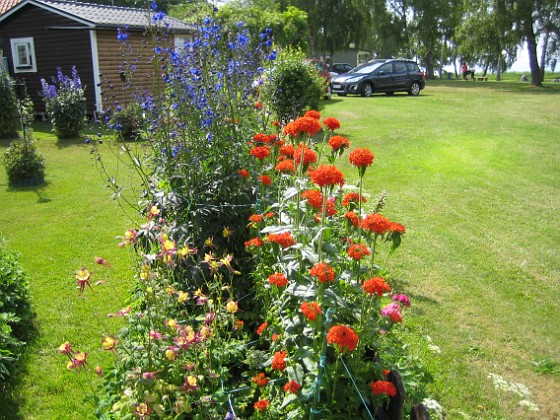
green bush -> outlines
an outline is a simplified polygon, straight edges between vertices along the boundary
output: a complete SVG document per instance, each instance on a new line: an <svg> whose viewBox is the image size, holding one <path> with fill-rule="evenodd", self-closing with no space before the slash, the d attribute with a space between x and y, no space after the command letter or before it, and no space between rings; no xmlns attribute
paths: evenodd
<svg viewBox="0 0 560 420"><path fill-rule="evenodd" d="M43 182L45 165L43 156L38 151L35 144L29 137L25 139L15 139L7 150L3 162L5 166L8 177L9 184L14 186L21 185L32 185Z"/></svg>
<svg viewBox="0 0 560 420"><path fill-rule="evenodd" d="M46 111L53 125L53 129L58 139L75 138L80 136L81 132L85 129L86 123L87 108L83 89L80 78L75 67L72 67L72 76L71 78L63 74L60 68L57 72L57 79L53 79L54 84L50 85L43 79L41 79L43 98L46 105Z"/></svg>
<svg viewBox="0 0 560 420"><path fill-rule="evenodd" d="M25 332L29 330L30 310L27 293L27 277L21 268L14 254L5 250L2 242L0 239L0 391L4 390L9 377L13 375L16 364L22 352L24 345Z"/></svg>
<svg viewBox="0 0 560 420"><path fill-rule="evenodd" d="M143 126L142 108L139 104L135 102L121 109L111 117L110 126L115 129L117 139L120 141L139 140L141 137L141 130Z"/></svg>
<svg viewBox="0 0 560 420"><path fill-rule="evenodd" d="M20 123L18 106L18 102L14 88L14 83L8 72L4 71L0 68L0 138L14 138L18 136L18 127Z"/></svg>
<svg viewBox="0 0 560 420"><path fill-rule="evenodd" d="M321 99L324 94L325 86L324 82L315 69L303 61L305 57L301 52L288 52L280 53L263 82L263 93L265 101L270 104L278 119L284 121L292 119L303 114L306 110L313 109L317 110L321 109Z"/></svg>

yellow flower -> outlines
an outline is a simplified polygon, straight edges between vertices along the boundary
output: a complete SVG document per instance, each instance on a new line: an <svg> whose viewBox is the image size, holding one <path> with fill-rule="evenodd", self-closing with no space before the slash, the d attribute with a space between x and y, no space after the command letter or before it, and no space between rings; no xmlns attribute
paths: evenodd
<svg viewBox="0 0 560 420"><path fill-rule="evenodd" d="M150 207L148 214L148 218L152 218L158 216L160 213L160 209L155 205L154 205Z"/></svg>
<svg viewBox="0 0 560 420"><path fill-rule="evenodd" d="M168 349L167 351L166 349L165 355L166 359L170 361L173 361L177 359L177 355L174 350L170 349Z"/></svg>
<svg viewBox="0 0 560 420"><path fill-rule="evenodd" d="M189 297L188 293L183 291L179 291L178 294L178 299L177 299L179 303L184 303Z"/></svg>
<svg viewBox="0 0 560 420"><path fill-rule="evenodd" d="M175 328L177 325L177 320L175 319L171 319L167 321L167 326L169 326L171 328Z"/></svg>
<svg viewBox="0 0 560 420"><path fill-rule="evenodd" d="M191 248L187 245L185 245L177 251L178 256L181 258L185 258L189 255L193 255L197 253L197 251L195 248Z"/></svg>
<svg viewBox="0 0 560 420"><path fill-rule="evenodd" d="M115 350L117 342L112 336L107 336L109 337L104 337L102 340L102 348L105 350Z"/></svg>
<svg viewBox="0 0 560 420"><path fill-rule="evenodd" d="M237 302L233 301L230 300L226 305L226 308L227 312L232 314L237 312L238 310L238 306Z"/></svg>

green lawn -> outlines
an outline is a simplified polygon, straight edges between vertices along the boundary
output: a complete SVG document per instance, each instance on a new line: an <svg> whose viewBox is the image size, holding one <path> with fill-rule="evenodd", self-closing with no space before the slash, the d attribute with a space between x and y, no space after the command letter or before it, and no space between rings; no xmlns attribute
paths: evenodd
<svg viewBox="0 0 560 420"><path fill-rule="evenodd" d="M560 417L560 311L560 142L560 84L546 84L544 89L531 88L527 83L431 81L418 98L405 95L333 98L321 114L340 118L341 134L348 135L353 147L369 147L376 154L375 164L366 172L365 189L374 195L384 190L389 194L384 214L408 227L405 239L388 265L396 280L414 301L403 325L412 350L435 378L428 391L444 406L450 419L554 419ZM31 277L31 294L37 331L12 396L0 396L0 410L8 418L35 419L92 419L91 406L82 399L91 387L90 379L65 370L65 358L57 353L57 347L68 339L90 354L90 365L109 361L110 353L100 351L102 334L113 331L118 322L105 316L122 308L132 273L129 255L117 247L116 236L132 225L108 192L83 141L55 141L45 125L38 125L35 135L48 163L45 187L9 190L3 168L0 172L0 231ZM94 280L108 279L107 283L78 297L72 273L84 266L95 271ZM105 257L115 267L110 270L93 264L94 256ZM509 390L496 388L490 374L499 375L510 385ZM522 397L512 391L515 383L524 384L532 394ZM354 169L346 165L347 183L358 179ZM540 407L538 413L518 404L524 399ZM10 143L0 139L1 150Z"/></svg>
<svg viewBox="0 0 560 420"><path fill-rule="evenodd" d="M91 378L66 370L66 360L57 350L60 344L70 340L78 349L89 352L90 366L109 361L110 354L101 353L101 335L114 331L115 321L105 316L126 306L122 298L130 284L132 269L127 251L119 249L116 237L132 225L109 193L95 167L87 145L81 140L56 141L47 124L38 124L34 133L41 151L46 157L46 184L38 188L28 187L9 190L4 167L0 172L0 207L1 211L0 234L5 238L7 247L19 254L20 263L31 278L30 291L34 311L37 334L29 349L24 364L25 372L18 377L16 389L11 395L0 395L0 417L28 419L80 419L93 418L91 404L84 403L83 398L92 388ZM105 285L95 287L95 292L87 291L80 297L77 292L73 273L83 267L94 271L94 281L109 280ZM106 258L113 266L113 270L94 265L95 256ZM0 140L2 151L10 144L8 140Z"/></svg>
<svg viewBox="0 0 560 420"><path fill-rule="evenodd" d="M343 132L350 138L353 147L370 147L376 155L374 166L367 172L365 186L375 193L385 190L389 195L385 213L407 225L408 233L389 267L414 298L406 326L413 347L434 377L429 389L446 409L450 418L503 419L523 418L554 419L560 417L560 314L558 305L560 294L560 86L551 83L541 90L519 83L440 81L428 83L427 88L416 98L405 95L335 98L322 114L341 118ZM526 384L531 394L523 397L512 392L496 388L490 374L500 375L506 382ZM530 411L518 404L523 399L538 405L540 411ZM356 174L347 167L347 173L355 179Z"/></svg>

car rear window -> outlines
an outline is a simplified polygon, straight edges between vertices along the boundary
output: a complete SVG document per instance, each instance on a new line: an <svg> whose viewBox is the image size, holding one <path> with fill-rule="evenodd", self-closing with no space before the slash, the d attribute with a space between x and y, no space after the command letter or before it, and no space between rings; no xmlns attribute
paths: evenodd
<svg viewBox="0 0 560 420"><path fill-rule="evenodd" d="M418 66L416 64L408 62L409 63L406 63L407 68L409 72L419 72Z"/></svg>
<svg viewBox="0 0 560 420"><path fill-rule="evenodd" d="M396 62L394 63L395 67L395 72L398 73L403 73L407 72L407 64L403 62Z"/></svg>

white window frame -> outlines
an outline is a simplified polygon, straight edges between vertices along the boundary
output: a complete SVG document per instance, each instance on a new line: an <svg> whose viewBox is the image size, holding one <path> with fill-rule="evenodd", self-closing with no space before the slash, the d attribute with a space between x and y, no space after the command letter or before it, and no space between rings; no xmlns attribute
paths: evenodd
<svg viewBox="0 0 560 420"><path fill-rule="evenodd" d="M14 73L22 73L37 72L37 67L34 43L33 37L26 37L22 38L14 38L10 39L12 54ZM26 61L22 62L20 54L21 48L25 49L23 52Z"/></svg>

